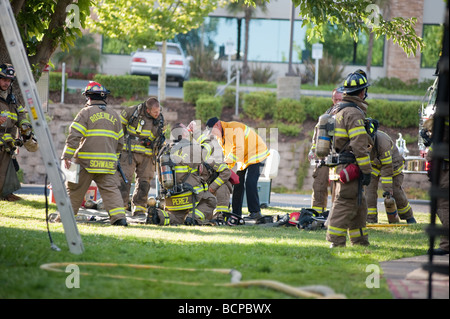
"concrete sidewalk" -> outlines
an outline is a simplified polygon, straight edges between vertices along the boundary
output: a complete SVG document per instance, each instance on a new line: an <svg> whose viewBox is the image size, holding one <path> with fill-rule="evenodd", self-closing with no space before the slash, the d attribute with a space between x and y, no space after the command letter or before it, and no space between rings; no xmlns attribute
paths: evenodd
<svg viewBox="0 0 450 319"><path fill-rule="evenodd" d="M429 272L423 269L423 266L429 263L429 255L423 255L380 263L383 270L383 276L387 281L390 290L394 299L428 299L429 283ZM433 273L432 278L432 299L449 299L449 276L437 273ZM443 265L449 267L449 255L443 256L433 256L433 265Z"/></svg>

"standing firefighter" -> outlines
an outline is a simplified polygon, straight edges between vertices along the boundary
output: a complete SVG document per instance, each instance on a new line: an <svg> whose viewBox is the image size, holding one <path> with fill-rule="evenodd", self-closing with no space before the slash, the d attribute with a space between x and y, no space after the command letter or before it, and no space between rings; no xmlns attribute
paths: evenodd
<svg viewBox="0 0 450 319"><path fill-rule="evenodd" d="M332 243L330 247L345 246L347 233L352 244L369 245L366 223L367 213L367 207L362 185L370 184L371 168L369 153L371 140L365 129L365 118L368 105L365 101L369 84L365 76L357 71L348 75L344 82L344 94L343 101L339 103L334 111L335 116L334 149L335 159L330 161L337 163L336 172L340 176L340 180L336 183L336 195L328 221L326 240Z"/></svg>
<svg viewBox="0 0 450 319"><path fill-rule="evenodd" d="M150 188L150 184L155 172L155 152L154 150L156 145L164 135L164 120L159 102L156 98L149 98L146 102L126 109L121 112L120 119L123 126L125 145L120 158L120 163L128 184L122 178L120 188L124 204L126 208L128 207L131 182L135 173L135 187L131 201L131 209L134 216L146 216L148 195Z"/></svg>
<svg viewBox="0 0 450 319"><path fill-rule="evenodd" d="M316 164L313 174L313 190L311 202L313 209L320 213L324 213L327 208L328 195L329 175L329 167L323 164L323 158L318 158L315 153L316 149L316 143L315 143L317 132L317 124L314 131L314 135L312 141L312 145L308 157L310 161L315 160ZM343 87L340 87L333 90L332 95L332 99L333 105L325 112L331 113L335 105L342 101ZM332 200L334 196L334 185L332 185Z"/></svg>
<svg viewBox="0 0 450 319"><path fill-rule="evenodd" d="M397 209L391 212L387 211L389 223L396 222L395 217L397 213L400 218L407 221L407 223L416 223L413 216L413 212L402 186L404 177L402 173L405 159L401 156L397 147L390 137L383 131L377 130L378 122L372 122L373 131L369 133L373 140L374 145L370 153L372 168L372 174L370 183L366 188L366 194L368 209L367 223L378 223L377 200L377 194L378 184L381 178L381 186L384 192L384 196L388 198L392 197L395 201Z"/></svg>
<svg viewBox="0 0 450 319"><path fill-rule="evenodd" d="M20 184L16 173L19 169L16 157L16 151L18 146L24 145L27 150L31 152L37 151L38 145L34 137L31 124L27 118L25 110L22 106L18 106L12 90L12 84L16 77L15 70L11 64L1 64L0 67L0 199L10 201L16 201L22 199L12 193L20 188Z"/></svg>
<svg viewBox="0 0 450 319"><path fill-rule="evenodd" d="M103 200L104 208L108 211L111 225L127 226L125 211L119 189L116 173L119 154L123 147L123 132L118 113L106 106L106 97L110 92L100 84L96 82L90 82L83 92L87 100L85 107L78 113L70 127L63 154L66 169L70 167L72 162L80 164L79 183L67 182L67 188L75 215L77 214L86 193L92 181L96 183Z"/></svg>

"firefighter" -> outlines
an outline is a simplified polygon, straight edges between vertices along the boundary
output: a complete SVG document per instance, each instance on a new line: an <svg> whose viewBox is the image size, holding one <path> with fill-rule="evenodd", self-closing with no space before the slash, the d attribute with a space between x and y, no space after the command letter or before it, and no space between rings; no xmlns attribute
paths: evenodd
<svg viewBox="0 0 450 319"><path fill-rule="evenodd" d="M363 191L363 185L369 185L371 174L370 154L371 140L365 129L364 122L368 105L365 100L369 84L365 76L357 71L348 75L344 81L344 94L342 102L337 104L333 112L335 116L334 151L339 155L336 170L341 178L336 184L336 194L327 223L327 230L326 239L331 243L330 247L345 246L348 233L351 244L364 245L369 245L368 235L366 226L367 208L365 197Z"/></svg>
<svg viewBox="0 0 450 319"><path fill-rule="evenodd" d="M369 134L372 138L374 147L371 150L370 154L372 170L372 174L370 184L366 186L365 190L368 209L367 223L378 223L377 200L378 196L377 194L378 184L381 179L382 190L396 201L398 215L400 219L405 220L409 223L416 223L413 212L402 186L404 177L403 173L404 159L400 154L396 145L386 133L378 129L378 122L369 121Z"/></svg>
<svg viewBox="0 0 450 319"><path fill-rule="evenodd" d="M70 127L62 157L65 162L65 167L69 168L73 162L80 164L79 183L66 182L67 190L76 216L86 193L92 181L95 181L103 200L104 207L109 213L111 225L127 226L125 211L121 195L118 187L119 183L116 175L118 158L123 147L123 132L119 115L106 105L106 99L110 91L97 82L90 82L82 93L87 99L86 105L76 116ZM58 215L53 220L58 221Z"/></svg>
<svg viewBox="0 0 450 319"><path fill-rule="evenodd" d="M34 152L38 150L38 144L32 131L32 126L27 117L26 112L23 106L18 106L14 95L12 92L12 84L16 77L16 73L14 68L11 64L5 63L0 65L0 199L8 201L16 201L22 198L12 193L20 188L20 184L16 172L20 169L16 157L18 147L23 146L30 152Z"/></svg>
<svg viewBox="0 0 450 319"><path fill-rule="evenodd" d="M230 180L232 173L231 169L224 162L223 154L220 146L216 138L207 134L203 134L197 126L195 121L193 121L189 124L188 128L192 133L194 140L198 142L204 149L206 156L202 164L202 169L200 173L202 180L208 184L208 191L216 197L217 202L214 214L213 219L217 221L224 221L227 219L230 212L230 200L233 187Z"/></svg>
<svg viewBox="0 0 450 319"><path fill-rule="evenodd" d="M208 120L206 126L211 130L211 134L216 136L222 148L225 157L224 162L228 165L230 169L237 165L237 174L240 180L239 184L234 185L232 197L232 213L238 216L242 216L242 209L244 190L246 191L247 201L249 214L249 218L253 219L258 223L265 223L265 219L260 210L260 205L257 185L260 174L260 169L264 160L270 155L268 149L262 138L252 129L243 123L237 122L224 122L215 117Z"/></svg>
<svg viewBox="0 0 450 319"><path fill-rule="evenodd" d="M120 115L120 120L123 127L125 144L120 157L120 163L128 184L122 178L120 188L125 208L129 208L131 181L135 175L135 187L132 195L130 208L133 216L140 218L145 218L147 207L148 194L150 189L150 183L154 176L155 170L155 145L164 133L164 118L161 112L161 107L159 102L156 98L150 97L143 103L123 110Z"/></svg>
<svg viewBox="0 0 450 319"><path fill-rule="evenodd" d="M315 210L320 213L324 213L327 209L328 194L329 176L329 167L325 165L322 165L321 160L315 154L315 150L316 146L315 141L316 140L317 128L314 131L314 135L312 141L312 145L308 157L309 161L315 160L316 166L312 175L314 180L312 188L313 188L311 204L311 207ZM334 105L338 104L342 100L343 88L339 87L334 89L332 93L332 99L333 105L326 111L330 113ZM334 196L334 181L332 181L332 199Z"/></svg>
<svg viewBox="0 0 450 319"><path fill-rule="evenodd" d="M199 169L201 166L203 159L207 156L200 144L192 140L189 132L183 124L176 124L172 131L173 141L174 142L162 149L159 159L161 170L167 171L163 166L170 165L170 169L173 173L173 186L166 187L163 179L162 184L165 203L165 211L158 211L158 216L152 216L152 222L161 225L178 225L182 224L193 225L200 225L209 224L213 217L213 212L216 206L216 197L208 191L208 185L201 180ZM161 178L165 178L166 174L160 174Z"/></svg>

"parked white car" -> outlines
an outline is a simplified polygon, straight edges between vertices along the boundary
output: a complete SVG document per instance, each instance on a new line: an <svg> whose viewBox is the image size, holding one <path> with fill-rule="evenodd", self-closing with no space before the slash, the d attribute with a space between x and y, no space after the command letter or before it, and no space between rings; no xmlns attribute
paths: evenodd
<svg viewBox="0 0 450 319"><path fill-rule="evenodd" d="M162 63L162 42L156 42L154 47L150 49L139 49L131 54L130 74L135 75L143 75L150 76L151 80L156 80L158 77ZM190 62L193 57L186 57L180 45L175 43L167 43L166 60L166 77L167 81L177 81L180 87L182 87L184 81L189 79L190 73Z"/></svg>

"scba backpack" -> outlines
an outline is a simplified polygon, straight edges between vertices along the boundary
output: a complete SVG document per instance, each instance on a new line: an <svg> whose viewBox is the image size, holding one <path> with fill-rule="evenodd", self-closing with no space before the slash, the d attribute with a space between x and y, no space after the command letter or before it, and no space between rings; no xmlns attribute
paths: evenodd
<svg viewBox="0 0 450 319"><path fill-rule="evenodd" d="M316 210L308 208L304 208L299 212L295 212L285 215L277 220L278 226L294 226L299 229L310 230L316 230L325 229L325 223L328 216L328 211L324 212L323 214L319 214Z"/></svg>

